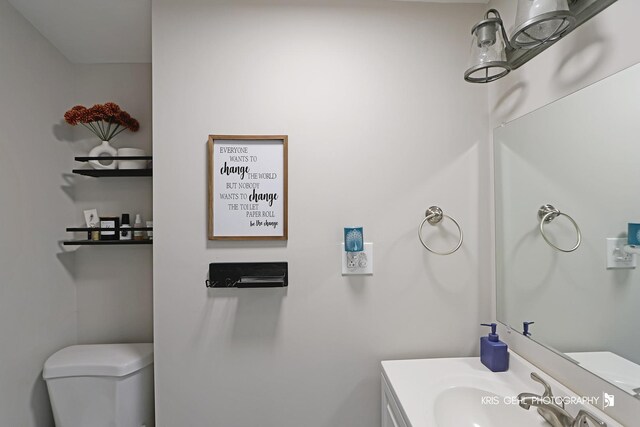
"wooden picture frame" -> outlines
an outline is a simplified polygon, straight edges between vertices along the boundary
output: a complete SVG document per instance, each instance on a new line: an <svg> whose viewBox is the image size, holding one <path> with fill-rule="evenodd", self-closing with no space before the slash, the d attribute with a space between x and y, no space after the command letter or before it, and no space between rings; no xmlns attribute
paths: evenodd
<svg viewBox="0 0 640 427"><path fill-rule="evenodd" d="M208 240L288 240L288 135L210 135L208 141Z"/></svg>

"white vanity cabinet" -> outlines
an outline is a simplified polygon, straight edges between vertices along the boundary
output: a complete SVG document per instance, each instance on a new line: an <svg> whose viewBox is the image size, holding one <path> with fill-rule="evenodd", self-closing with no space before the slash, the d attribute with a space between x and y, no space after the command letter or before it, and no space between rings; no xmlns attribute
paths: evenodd
<svg viewBox="0 0 640 427"><path fill-rule="evenodd" d="M382 412L382 427L409 427L405 421L400 411L399 406L388 385L383 373L381 377Z"/></svg>

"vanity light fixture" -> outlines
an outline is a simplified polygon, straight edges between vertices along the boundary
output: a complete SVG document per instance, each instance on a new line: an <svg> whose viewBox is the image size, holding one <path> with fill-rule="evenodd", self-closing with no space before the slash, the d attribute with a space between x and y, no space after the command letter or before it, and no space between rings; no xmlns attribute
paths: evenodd
<svg viewBox="0 0 640 427"><path fill-rule="evenodd" d="M576 28L618 0L518 0L514 30L510 40L507 36L501 16L497 10L491 9L486 12L484 18L472 27L472 41L469 67L464 74L465 81L476 83L486 83L494 81L505 76L512 70L520 67Z"/></svg>
<svg viewBox="0 0 640 427"><path fill-rule="evenodd" d="M503 26L503 22L498 11L494 9L490 9L485 14L485 19L477 23L472 29L472 40L470 62L470 66L465 73L465 80L476 83L485 83L493 81L505 76L511 71L511 67L507 61L506 50L508 40Z"/></svg>

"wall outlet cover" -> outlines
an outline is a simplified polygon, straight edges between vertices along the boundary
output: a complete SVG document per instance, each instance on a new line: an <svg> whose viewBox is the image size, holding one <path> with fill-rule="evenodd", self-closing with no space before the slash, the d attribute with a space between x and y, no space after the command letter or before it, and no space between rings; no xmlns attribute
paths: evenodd
<svg viewBox="0 0 640 427"><path fill-rule="evenodd" d="M636 255L625 252L623 248L627 243L627 238L606 238L606 245L607 269L632 269L636 268L637 261L636 259Z"/></svg>
<svg viewBox="0 0 640 427"><path fill-rule="evenodd" d="M373 243L364 242L364 250L361 252L345 252L344 242L340 246L342 261L342 276L353 275L373 275Z"/></svg>

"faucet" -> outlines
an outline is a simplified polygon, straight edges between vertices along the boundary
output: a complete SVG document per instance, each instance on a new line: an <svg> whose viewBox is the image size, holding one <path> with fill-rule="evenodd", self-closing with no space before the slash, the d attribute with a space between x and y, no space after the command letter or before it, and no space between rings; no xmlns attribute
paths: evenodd
<svg viewBox="0 0 640 427"><path fill-rule="evenodd" d="M542 396L536 395L532 393L520 393L518 396L519 406L527 410L532 406L536 407L539 414L553 427L589 427L589 421L600 427L607 427L607 424L586 410L580 410L574 419L564 408L564 403L562 400L560 405L557 404L552 392L550 385L537 374L532 371L531 378L544 386L544 392Z"/></svg>

